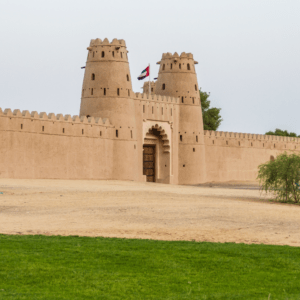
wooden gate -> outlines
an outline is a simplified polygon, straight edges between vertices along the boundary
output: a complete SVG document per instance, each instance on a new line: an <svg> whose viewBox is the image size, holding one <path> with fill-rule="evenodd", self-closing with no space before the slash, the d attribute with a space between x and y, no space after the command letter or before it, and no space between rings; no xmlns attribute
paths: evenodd
<svg viewBox="0 0 300 300"><path fill-rule="evenodd" d="M143 175L146 175L147 181L148 182L155 182L155 145L150 145L152 146L146 145L144 146L143 147Z"/></svg>

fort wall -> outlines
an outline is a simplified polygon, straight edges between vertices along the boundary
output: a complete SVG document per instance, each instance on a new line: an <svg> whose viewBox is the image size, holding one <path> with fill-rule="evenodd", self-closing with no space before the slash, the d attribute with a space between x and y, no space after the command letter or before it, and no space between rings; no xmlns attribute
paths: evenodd
<svg viewBox="0 0 300 300"><path fill-rule="evenodd" d="M204 136L206 156L206 181L209 182L215 181L246 180L255 180L258 173L258 166L270 160L271 156L275 157L285 151L290 152L299 152L300 148L300 138L273 136L254 134L214 131L204 131Z"/></svg>
<svg viewBox="0 0 300 300"><path fill-rule="evenodd" d="M5 178L35 178L72 179L111 179L113 176L112 172L114 139L113 134L114 129L107 119L95 118L90 118L74 116L57 114L58 115L25 111L15 110L6 109L3 113L0 108L0 177Z"/></svg>

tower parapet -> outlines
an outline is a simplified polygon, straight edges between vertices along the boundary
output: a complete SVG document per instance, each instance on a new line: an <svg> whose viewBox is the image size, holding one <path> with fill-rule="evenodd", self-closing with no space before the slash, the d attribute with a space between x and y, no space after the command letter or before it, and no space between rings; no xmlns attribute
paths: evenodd
<svg viewBox="0 0 300 300"><path fill-rule="evenodd" d="M89 51L87 59L88 63L90 61L121 61L128 62L126 44L124 40L112 39L114 40L110 43L108 39L106 37L102 42L102 40L98 38L96 39L92 39L90 43L90 46L86 48Z"/></svg>

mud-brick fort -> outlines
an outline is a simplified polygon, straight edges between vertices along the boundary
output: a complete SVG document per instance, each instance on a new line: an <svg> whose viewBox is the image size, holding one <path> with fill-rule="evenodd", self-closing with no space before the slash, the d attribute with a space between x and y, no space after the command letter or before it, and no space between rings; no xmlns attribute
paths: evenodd
<svg viewBox="0 0 300 300"><path fill-rule="evenodd" d="M143 94L133 92L125 41L114 39L111 43L107 40L96 39L91 41L88 52L81 98L80 116L41 113L6 109L0 112L0 178L105 179L144 181L177 184L195 184L213 181L244 180L253 180L257 177L257 166L284 151L299 151L300 141L296 138L281 137L242 133L204 131L199 91L195 69L196 62L190 53L175 54L165 53L158 63L160 67L157 81L149 86L145 84Z"/></svg>

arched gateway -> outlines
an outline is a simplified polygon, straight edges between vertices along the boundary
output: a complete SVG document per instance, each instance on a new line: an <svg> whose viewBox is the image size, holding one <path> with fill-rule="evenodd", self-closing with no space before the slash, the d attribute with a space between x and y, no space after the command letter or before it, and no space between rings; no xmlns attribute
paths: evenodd
<svg viewBox="0 0 300 300"><path fill-rule="evenodd" d="M153 182L170 183L171 169L171 149L170 138L166 131L171 131L166 128L171 126L162 126L158 124L149 124L145 129L143 148L143 175L146 176L146 182Z"/></svg>

